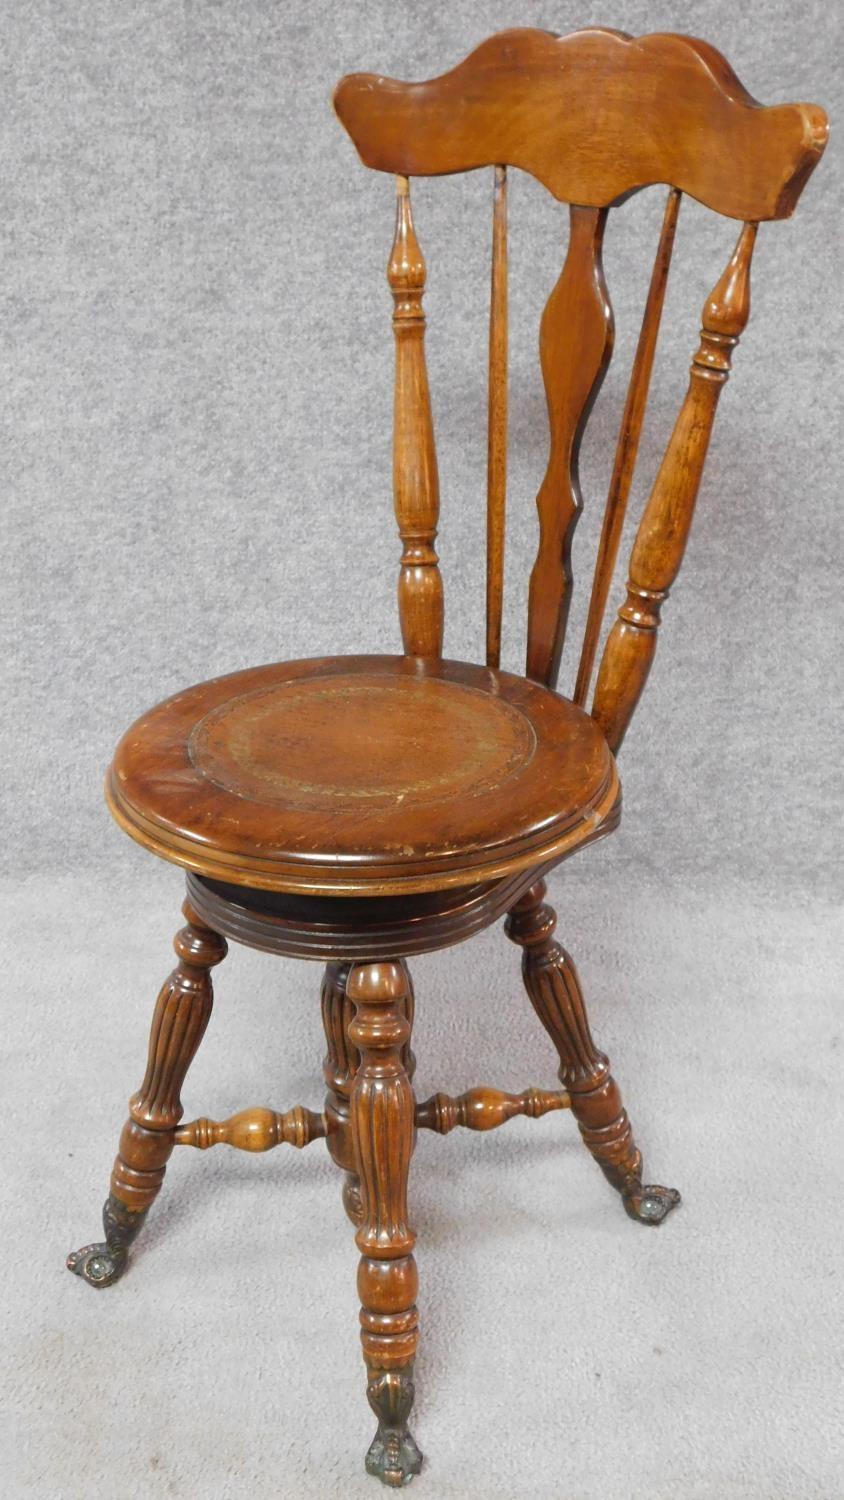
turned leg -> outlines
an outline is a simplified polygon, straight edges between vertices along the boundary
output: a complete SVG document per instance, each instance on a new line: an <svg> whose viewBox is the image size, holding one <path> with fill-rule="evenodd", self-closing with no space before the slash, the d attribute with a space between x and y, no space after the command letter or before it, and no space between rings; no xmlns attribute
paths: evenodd
<svg viewBox="0 0 844 1500"><path fill-rule="evenodd" d="M583 1140L613 1187L619 1191L630 1217L647 1224L659 1224L681 1199L677 1190L642 1183L642 1157L635 1144L630 1123L605 1055L598 1051L592 1038L577 972L569 954L553 938L557 918L552 908L544 903L545 883L539 880L511 911L506 923L507 935L523 948L523 978L533 1007L556 1047L560 1059L559 1078L571 1096L571 1109L577 1119Z"/></svg>
<svg viewBox="0 0 844 1500"><path fill-rule="evenodd" d="M325 1112L330 1124L327 1146L332 1158L345 1174L342 1193L343 1203L350 1220L357 1226L361 1223L363 1211L349 1123L350 1102L353 1082L361 1059L358 1050L349 1040L348 1031L354 1008L347 994L347 985L351 964L329 962L324 972L321 995L322 1015L327 1048L323 1070L327 1088ZM414 999L411 979L406 966L401 964L405 976L406 992L400 1004L412 1029ZM415 1059L408 1039L403 1048L403 1060L408 1077L412 1079L415 1068Z"/></svg>
<svg viewBox="0 0 844 1500"><path fill-rule="evenodd" d="M342 1196L345 1209L352 1222L357 1225L361 1222L362 1212L359 1181L355 1167L349 1124L349 1112L352 1083L359 1064L359 1054L349 1041L347 1033L353 1010L345 990L351 965L332 962L327 964L323 978L321 994L321 1008L327 1048L323 1068L327 1091L325 1099L325 1115L332 1122L327 1139L328 1149L334 1161L344 1173Z"/></svg>
<svg viewBox="0 0 844 1500"><path fill-rule="evenodd" d="M179 961L158 996L151 1029L146 1074L140 1089L130 1100L130 1114L122 1132L111 1177L110 1192L103 1210L105 1241L84 1247L68 1256L67 1267L96 1288L116 1282L127 1266L128 1248L137 1235L162 1184L182 1113L180 1089L206 1028L211 1013L213 997L210 969L224 958L228 946L223 938L207 928L186 900L182 909L188 923L175 936L174 945Z"/></svg>
<svg viewBox="0 0 844 1500"><path fill-rule="evenodd" d="M354 965L347 980L347 994L356 1011L349 1025L349 1037L360 1058L351 1089L350 1118L355 1162L360 1183L362 1216L355 1240L361 1252L358 1275L362 1346L368 1374L367 1397L378 1421L377 1433L366 1456L366 1469L391 1487L400 1487L421 1470L422 1456L407 1426L414 1396L413 1365L418 1342L417 1271L412 1252L416 1238L407 1221L407 1180L415 1136L415 1099L406 1064L410 1037L408 973L402 963Z"/></svg>

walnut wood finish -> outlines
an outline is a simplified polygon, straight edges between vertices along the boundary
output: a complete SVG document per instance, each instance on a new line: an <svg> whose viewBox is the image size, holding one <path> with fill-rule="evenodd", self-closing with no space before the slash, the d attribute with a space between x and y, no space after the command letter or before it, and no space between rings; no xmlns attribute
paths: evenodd
<svg viewBox="0 0 844 1500"><path fill-rule="evenodd" d="M191 1146L203 1150L221 1144L252 1153L265 1152L284 1143L300 1149L317 1139L325 1138L329 1128L325 1117L300 1106L296 1106L287 1112L279 1113L265 1107L244 1110L222 1121L201 1117L178 1127L174 1137L174 1144Z"/></svg>
<svg viewBox="0 0 844 1500"><path fill-rule="evenodd" d="M353 1014L353 1007L346 990L351 965L347 963L328 963L324 971L321 993L321 1010L327 1050L323 1061L323 1072L328 1092L325 1098L325 1115L329 1125L327 1144L331 1157L344 1174L342 1201L349 1218L357 1225L361 1222L363 1211L349 1123L349 1113L352 1084L360 1061L359 1053L349 1040L348 1031Z"/></svg>
<svg viewBox="0 0 844 1500"><path fill-rule="evenodd" d="M601 247L607 210L644 186L667 182L671 190L616 454L574 698L585 705L634 467L681 192L686 192L719 213L751 223L790 216L825 147L829 127L823 109L811 104L758 105L714 47L697 39L664 33L637 38L597 27L562 37L536 30L511 30L490 38L455 68L435 79L414 84L367 73L344 77L335 93L335 108L366 166L407 176L444 174L493 165L499 178L494 211L493 299L490 332L490 461L488 467L487 659L500 661L500 607L503 554L506 355L502 358L506 319L503 187L508 166L528 171L571 208L571 235L565 267L543 315L540 349L551 423L549 466L538 499L540 542L530 586L527 676L552 686L557 680L571 597L571 541L581 504L577 468L579 442L612 349L612 317L601 268ZM611 691L638 696L641 673L630 649L624 659L612 648L621 675L629 659L631 673Z"/></svg>
<svg viewBox="0 0 844 1500"><path fill-rule="evenodd" d="M453 70L429 82L409 83L372 74L353 74L342 79L334 94L334 107L367 167L413 176L446 174L505 163L531 173L559 200L590 207L607 207L648 184L670 183L721 214L745 221L789 217L824 148L829 130L824 110L810 104L759 105L745 89L723 56L707 43L688 36L659 34L635 38L619 31L595 28L560 36L530 28L505 31L486 40Z"/></svg>
<svg viewBox="0 0 844 1500"><path fill-rule="evenodd" d="M571 597L571 541L582 504L578 476L578 456L582 435L612 353L613 323L600 257L607 211L573 206L570 210L570 242L564 268L544 311L540 333L540 353L551 427L551 443L547 470L537 499L540 527L539 551L530 577L526 673L529 677L554 687L558 675Z"/></svg>
<svg viewBox="0 0 844 1500"><path fill-rule="evenodd" d="M351 1091L350 1114L354 1151L361 1192L362 1218L355 1239L361 1254L357 1285L361 1301L361 1339L368 1375L367 1396L378 1421L378 1430L366 1458L366 1469L394 1488L406 1482L421 1468L422 1456L407 1426L413 1399L413 1366L418 1343L417 1272L413 1252L416 1237L408 1222L407 1182L414 1141L415 1100L404 1059L411 1033L408 1011L409 993L405 966L397 963L354 965L347 981L347 992L356 1010L349 1027L349 1039L361 1056Z"/></svg>
<svg viewBox="0 0 844 1500"><path fill-rule="evenodd" d="M442 1093L437 1093L416 1107L416 1126L444 1135L459 1127L484 1132L494 1129L516 1117L524 1116L538 1118L550 1112L571 1107L570 1097L566 1091L547 1091L531 1088L516 1096L486 1087L480 1087L469 1091L455 1098Z"/></svg>
<svg viewBox="0 0 844 1500"><path fill-rule="evenodd" d="M353 1016L353 1006L346 989L351 964L328 963L324 972L321 997L322 1016L327 1048L323 1069L328 1091L325 1102L325 1116L328 1123L328 1149L337 1166L344 1172L343 1203L349 1217L357 1226L362 1220L363 1210L349 1119L352 1086L360 1061L360 1054L349 1038L349 1029ZM411 1031L414 1011L414 995L411 977L405 966L405 993L400 1003ZM416 1061L408 1039L402 1051L402 1060L409 1079L414 1076Z"/></svg>
<svg viewBox="0 0 844 1500"><path fill-rule="evenodd" d="M176 1128L174 1143L204 1150L222 1144L251 1153L264 1153L286 1143L300 1150L318 1139L345 1140L350 1149L352 1144L348 1116L319 1114L298 1105L282 1114L267 1107L248 1108L220 1122L203 1116ZM531 1087L517 1096L487 1087L477 1087L455 1098L440 1092L415 1107L415 1127L447 1134L459 1126L481 1132L492 1130L516 1117L538 1118L547 1113L571 1107L569 1095L564 1091L545 1091ZM350 1180L344 1186L344 1204L353 1222L358 1225L363 1218L359 1180L355 1173L348 1173ZM342 1083L350 1096L354 1075L351 1071ZM414 1058L407 1048L404 1058L406 1072L413 1076L407 1060Z"/></svg>
<svg viewBox="0 0 844 1500"><path fill-rule="evenodd" d="M507 224L507 168L498 165L495 170L489 348L487 507L486 645L486 665L497 669L500 665L504 569L507 443L508 277Z"/></svg>
<svg viewBox="0 0 844 1500"><path fill-rule="evenodd" d="M210 926L230 939L265 952L330 961L348 956L356 960L381 956L392 959L451 946L484 929L506 913L536 878L565 856L559 852L545 867L519 872L505 880L408 896L320 898L258 890L208 880L190 873L187 879L188 897ZM594 817L590 834L578 840L577 846L603 838L616 827L620 817L619 799L603 818Z"/></svg>
<svg viewBox="0 0 844 1500"><path fill-rule="evenodd" d="M719 396L729 376L731 354L747 322L750 310L750 266L757 225L744 224L731 260L703 308L700 345L692 360L689 389L640 524L632 553L626 599L607 642L596 686L593 714L614 753L618 751L649 674L656 647L661 608L679 571L690 529Z"/></svg>
<svg viewBox="0 0 844 1500"><path fill-rule="evenodd" d="M662 227L623 413L596 562L595 571L573 701L583 707L587 699L596 650L620 542L632 480L635 468L672 253L681 198L680 192L672 187L668 194Z"/></svg>
<svg viewBox="0 0 844 1500"><path fill-rule="evenodd" d="M570 1105L585 1143L611 1184L620 1192L628 1214L641 1222L658 1225L681 1199L677 1190L642 1183L642 1157L634 1141L630 1124L605 1054L598 1051L592 1039L578 975L570 955L553 939L557 915L544 901L545 883L539 880L516 906L505 924L508 935L523 948L523 979L534 1009L557 1049L560 1061L559 1077L570 1097Z"/></svg>
<svg viewBox="0 0 844 1500"><path fill-rule="evenodd" d="M364 162L397 176L396 234L388 267L395 339L394 499L403 548L398 589L404 656L319 658L254 668L189 688L143 715L119 743L106 792L115 819L143 846L188 871L187 925L176 938L178 965L158 997L145 1082L131 1102L104 1213L105 1241L72 1254L69 1267L96 1287L117 1280L176 1144L261 1151L322 1138L344 1177L344 1204L357 1229L362 1343L377 1431L366 1466L392 1488L411 1480L423 1461L409 1430L418 1329L415 1235L407 1219L408 1174L417 1128L492 1130L512 1118L571 1108L589 1149L635 1220L657 1225L680 1200L675 1190L642 1184L642 1160L607 1059L593 1041L576 969L556 939L543 878L557 863L616 827L622 806L615 757L651 667L660 609L682 560L720 389L749 310L749 264L758 221L789 216L825 145L827 117L813 105L758 106L712 46L690 38L590 30L563 38L525 29L492 37L449 74L417 85L357 74L339 84L335 105ZM443 660L443 593L435 550L440 501L421 307L427 272L411 218L409 177L494 166L487 498L487 666ZM212 1010L211 969L226 953L226 937L265 951L323 961L325 1111L249 1109L220 1122L202 1116L182 1126L181 1087ZM511 1094L485 1087L414 1101L411 1041L414 997L405 958L465 940L508 913L508 936L521 946L527 995L558 1052L561 1088ZM563 268L542 315L540 351L550 422L550 452L538 500L539 544L530 583L526 677L500 672L507 450L507 183L512 167L525 169L570 206L570 235ZM600 257L609 208L651 182L666 184L669 195L615 457L573 705L554 691L571 601L571 539L580 506L577 449L612 349L613 323ZM633 473L682 191L744 224L733 259L707 302L689 389L635 539L627 596L603 652L591 715L584 710Z"/></svg>
<svg viewBox="0 0 844 1500"><path fill-rule="evenodd" d="M439 657L442 652L443 624L443 587L434 545L439 513L439 485L430 398L424 351L425 316L421 305L427 270L412 221L409 186L406 176L397 177L397 212L395 237L387 272L394 303L393 324L396 352L393 465L395 513L403 545L398 591L403 647L408 656Z"/></svg>
<svg viewBox="0 0 844 1500"><path fill-rule="evenodd" d="M183 1112L179 1091L210 1019L213 997L210 969L224 959L228 946L222 936L207 928L187 900L182 907L186 923L173 940L179 962L159 993L151 1027L147 1067L141 1089L130 1099L130 1115L123 1129L111 1177L110 1192L103 1210L105 1241L84 1247L68 1256L67 1267L94 1286L104 1287L119 1279L126 1267L130 1247L161 1187L176 1138L176 1128Z"/></svg>
<svg viewBox="0 0 844 1500"><path fill-rule="evenodd" d="M106 789L113 813L129 834L161 856L213 879L249 887L329 896L386 895L469 886L539 866L592 837L618 801L617 775L603 735L589 715L542 687L514 675L464 663L403 657L314 658L256 668L203 683L166 701L134 723L118 746Z"/></svg>

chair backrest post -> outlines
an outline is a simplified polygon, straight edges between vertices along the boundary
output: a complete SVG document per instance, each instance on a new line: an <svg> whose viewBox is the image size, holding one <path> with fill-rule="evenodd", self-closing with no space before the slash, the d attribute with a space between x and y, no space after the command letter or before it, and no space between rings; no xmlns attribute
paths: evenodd
<svg viewBox="0 0 844 1500"><path fill-rule="evenodd" d="M750 310L750 265L758 225L745 223L731 259L703 309L700 344L692 360L688 390L637 532L631 556L627 596L607 641L598 676L592 714L603 729L611 749L618 751L646 682L655 653L661 609L680 568L686 546L720 393L729 377L732 351L747 323Z"/></svg>
<svg viewBox="0 0 844 1500"><path fill-rule="evenodd" d="M424 348L425 316L422 305L427 270L412 220L408 178L398 174L396 228L386 276L394 299L393 326L396 353L394 398L393 475L395 514L403 546L398 587L398 603L405 654L422 657L440 657L442 650L443 628L443 586L434 544L439 516L439 485L431 406Z"/></svg>

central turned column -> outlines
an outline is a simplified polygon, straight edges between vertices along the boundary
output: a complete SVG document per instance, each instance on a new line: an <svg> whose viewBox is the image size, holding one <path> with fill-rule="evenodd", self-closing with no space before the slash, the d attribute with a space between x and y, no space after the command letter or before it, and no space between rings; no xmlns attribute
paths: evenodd
<svg viewBox="0 0 844 1500"><path fill-rule="evenodd" d="M347 982L347 995L356 1010L347 1035L361 1056L351 1092L350 1119L355 1163L360 1184L362 1219L355 1238L361 1253L358 1275L362 1348L368 1371L367 1397L378 1420L378 1430L366 1458L367 1470L397 1488L421 1470L422 1456L407 1426L414 1396L413 1365L418 1342L417 1271L412 1252L416 1238L407 1221L407 1181L415 1137L415 1098L405 1062L411 1029L408 1013L409 988L406 967L399 963L366 963L353 967Z"/></svg>

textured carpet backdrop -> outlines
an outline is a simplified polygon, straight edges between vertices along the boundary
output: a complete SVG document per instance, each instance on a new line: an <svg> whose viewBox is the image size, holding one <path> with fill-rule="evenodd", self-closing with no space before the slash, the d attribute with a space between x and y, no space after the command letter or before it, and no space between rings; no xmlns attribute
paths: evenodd
<svg viewBox="0 0 844 1500"><path fill-rule="evenodd" d="M357 1346L354 1249L328 1161L319 1152L177 1159L126 1282L99 1297L63 1272L64 1252L93 1235L127 1095L142 1075L146 1026L178 916L181 878L128 843L110 823L101 801L101 774L126 723L154 701L197 679L278 657L398 647L389 447L392 351L384 267L392 233L392 182L363 170L329 107L333 82L351 68L424 78L453 64L487 34L510 24L688 30L720 45L757 98L819 100L840 120L842 12L835 4L506 4L336 4L251 0L7 0L0 13L0 152L6 703L0 742L7 868L3 1117L7 1192L2 1332L5 1496L131 1500L321 1500L375 1493L360 1464L371 1426ZM657 1235L629 1223L563 1119L515 1123L494 1138L420 1142L412 1182L424 1327L415 1428L429 1459L420 1497L566 1500L831 1500L844 1494L840 1407L834 1400L840 1260L840 909L841 411L840 159L835 137L792 222L762 228L755 260L754 311L723 400L685 570L667 607L660 659L622 756L626 813L621 833L561 871L552 891L653 1175L683 1188L685 1206ZM439 444L448 655L482 652L486 334L491 182L482 174L417 184L415 218L429 265L429 363ZM184 1095L189 1114L319 1100L318 970L237 952L218 975L216 1016ZM520 992L517 955L499 932L417 965L419 1088L552 1083L552 1056ZM539 315L565 253L565 211L517 173L512 184L512 405L504 666L519 669L547 425L536 351ZM577 635L664 195L634 198L610 218L605 265L617 323L616 354L581 454L585 509L575 549ZM705 296L728 256L734 226L684 203L633 504L634 520L676 414Z"/></svg>

